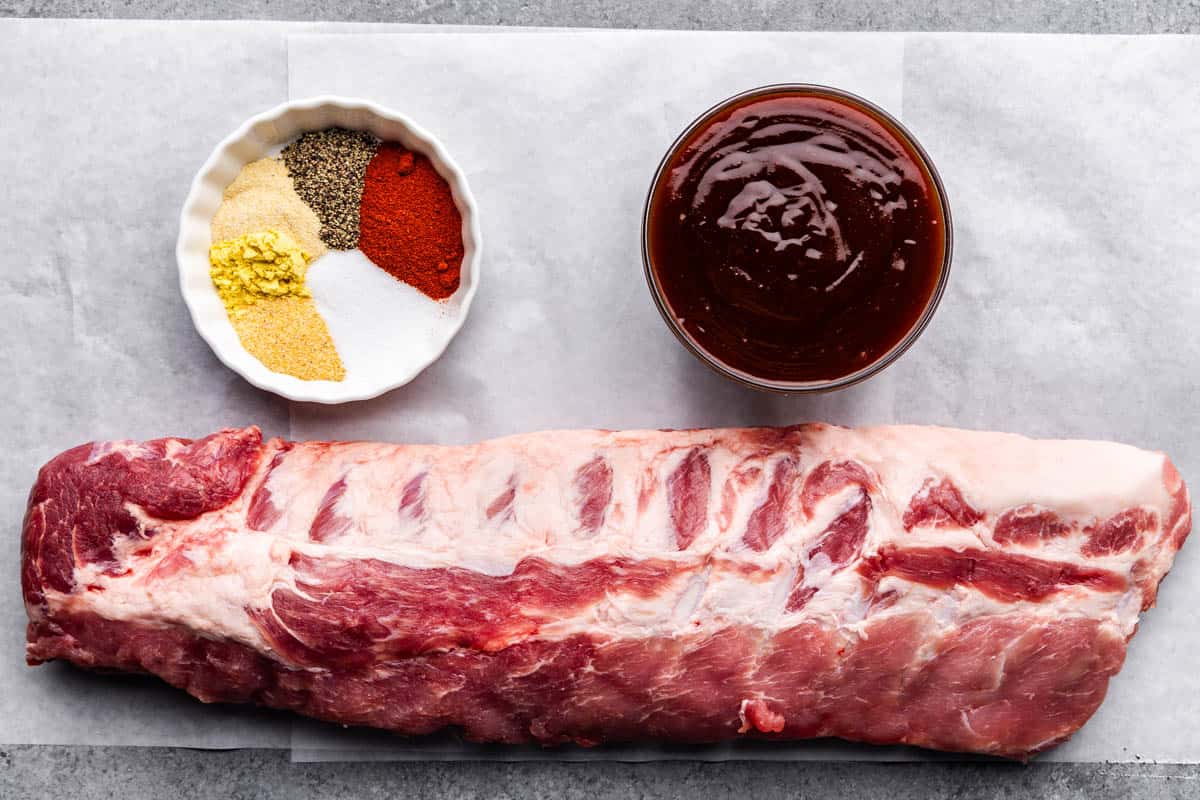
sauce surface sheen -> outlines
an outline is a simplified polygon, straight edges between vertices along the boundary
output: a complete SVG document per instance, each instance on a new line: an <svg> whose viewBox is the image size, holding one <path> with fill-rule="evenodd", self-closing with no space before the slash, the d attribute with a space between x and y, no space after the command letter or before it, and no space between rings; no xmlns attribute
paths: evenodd
<svg viewBox="0 0 1200 800"><path fill-rule="evenodd" d="M668 311L697 346L728 367L756 378L780 382L812 382L839 379L869 366L890 352L919 322L938 286L945 249L945 219L937 188L920 155L902 135L868 109L836 96L787 90L777 94L755 95L715 111L669 154L650 202L647 233L651 269Z"/></svg>

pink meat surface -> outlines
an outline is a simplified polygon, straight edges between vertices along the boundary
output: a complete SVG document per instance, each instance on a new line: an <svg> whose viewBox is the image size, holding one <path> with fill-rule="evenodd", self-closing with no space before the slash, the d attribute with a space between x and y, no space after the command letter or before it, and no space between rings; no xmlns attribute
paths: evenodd
<svg viewBox="0 0 1200 800"><path fill-rule="evenodd" d="M223 431L203 439L92 443L64 452L42 468L31 494L23 534L22 583L28 614L28 662L66 659L84 667L149 672L205 701L254 702L339 722L423 735L453 725L478 742L594 743L650 739L707 742L750 736L790 739L828 736L1024 758L1068 738L1095 712L1138 624L1190 529L1190 501L1181 478L1165 455L1104 442L1037 441L1011 435L916 427L846 428L807 425L784 429L534 433L464 447L265 441L256 428Z"/></svg>

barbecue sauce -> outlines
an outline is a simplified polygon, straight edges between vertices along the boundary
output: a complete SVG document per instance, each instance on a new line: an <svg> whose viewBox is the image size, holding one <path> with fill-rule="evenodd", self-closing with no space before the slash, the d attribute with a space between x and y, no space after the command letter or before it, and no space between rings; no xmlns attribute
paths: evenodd
<svg viewBox="0 0 1200 800"><path fill-rule="evenodd" d="M829 381L850 375L880 360L919 324L939 284L947 239L944 205L924 159L906 137L876 113L846 98L788 88L775 93L754 95L715 110L680 141L664 163L649 203L646 232L650 270L666 309L696 346L733 370L767 381L803 383Z"/></svg>

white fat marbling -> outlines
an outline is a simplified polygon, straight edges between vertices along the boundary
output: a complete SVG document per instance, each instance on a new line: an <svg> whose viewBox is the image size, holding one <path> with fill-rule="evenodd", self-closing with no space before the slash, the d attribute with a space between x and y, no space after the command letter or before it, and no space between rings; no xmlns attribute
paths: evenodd
<svg viewBox="0 0 1200 800"><path fill-rule="evenodd" d="M287 559L294 550L320 559L373 558L413 568L463 567L498 576L511 574L523 559L536 557L561 566L614 557L674 564L675 577L647 598L626 590L611 590L590 606L542 627L538 637L554 639L580 633L617 638L673 637L721 630L732 625L777 632L807 620L863 635L870 590L854 567L887 548L986 546L991 524L1011 506L1055 496L1068 511L1088 504L1102 517L1133 506L1152 510L1165 522L1173 500L1163 487L1164 456L1113 443L1033 440L1012 435L907 426L852 429L811 425L765 447L756 433L733 430L661 431L558 431L514 436L463 447L301 443L277 456L271 442L245 492L230 506L190 522L153 522L152 555L137 555L142 539L123 540L116 555L130 572L112 578L91 567L78 568L75 583L100 589L65 599L113 618L173 622L206 633L224 632L263 651L271 648L246 617L245 608L268 609L275 588L294 589L296 577ZM841 570L811 548L859 491L847 488L821 498L811 518L800 509L801 477L784 492L785 530L761 553L745 545L746 520L764 501L778 462L794 458L798 477L826 462L853 461L871 475L869 529L861 551ZM933 612L947 627L1011 610L1054 616L1087 615L1129 637L1137 624L1141 595L1071 587L1036 603L1006 603L963 584L944 591L886 576L883 588L896 590L899 598L880 615ZM703 533L683 552L674 542L668 485L681 453L701 447L713 474ZM903 511L931 473L952 480L986 519L969 530L933 528L907 531L901 521ZM573 485L578 469L598 457L612 468L613 490L606 526L596 533L580 530ZM1157 531L1130 551L1097 560L1057 541L1046 548L1068 563L1106 567L1132 582L1138 560L1151 558L1151 586L1169 564L1171 549ZM334 484L346 489L331 510L348 523L335 539L314 542L311 528L321 504ZM285 513L265 531L250 530L245 515L259 485ZM757 480L729 494L737 524L722 527L726 481L738 470L761 466ZM417 521L398 511L402 490L416 476L425 476ZM801 569L807 585L821 590L800 610L787 611L787 598ZM512 514L492 514L493 497L513 486Z"/></svg>

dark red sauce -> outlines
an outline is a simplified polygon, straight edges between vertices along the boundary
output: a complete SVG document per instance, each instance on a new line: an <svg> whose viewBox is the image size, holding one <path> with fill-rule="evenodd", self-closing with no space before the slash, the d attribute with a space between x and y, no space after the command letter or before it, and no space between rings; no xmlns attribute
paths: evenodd
<svg viewBox="0 0 1200 800"><path fill-rule="evenodd" d="M745 97L711 113L668 155L650 200L647 222L647 246L652 275L669 314L698 348L734 371L772 382L823 382L851 375L881 359L918 325L938 288L946 246L945 208L927 164L909 139L872 109L838 96L790 89Z"/></svg>

